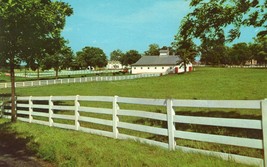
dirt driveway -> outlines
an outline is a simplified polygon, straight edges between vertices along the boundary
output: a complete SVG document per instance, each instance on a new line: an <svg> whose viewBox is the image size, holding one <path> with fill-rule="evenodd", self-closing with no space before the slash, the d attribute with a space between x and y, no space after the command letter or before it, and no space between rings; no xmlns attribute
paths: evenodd
<svg viewBox="0 0 267 167"><path fill-rule="evenodd" d="M29 139L25 139L17 138L16 135L7 131L3 127L3 126L7 127L6 126L2 124L0 128L0 167L53 167L53 165L37 158L36 157L32 151L27 150L26 146L29 141Z"/></svg>

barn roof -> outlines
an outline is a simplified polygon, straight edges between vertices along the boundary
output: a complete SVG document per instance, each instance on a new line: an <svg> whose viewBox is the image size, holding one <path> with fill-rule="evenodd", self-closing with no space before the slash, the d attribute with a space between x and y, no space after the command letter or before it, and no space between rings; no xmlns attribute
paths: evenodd
<svg viewBox="0 0 267 167"><path fill-rule="evenodd" d="M171 65L175 65L182 61L181 60L178 56L143 56L135 63L131 65L134 66L154 66Z"/></svg>

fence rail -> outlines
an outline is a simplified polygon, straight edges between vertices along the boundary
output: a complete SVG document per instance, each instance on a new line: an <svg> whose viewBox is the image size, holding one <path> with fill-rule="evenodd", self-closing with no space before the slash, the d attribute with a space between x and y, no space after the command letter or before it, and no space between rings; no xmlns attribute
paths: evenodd
<svg viewBox="0 0 267 167"><path fill-rule="evenodd" d="M59 71L58 74L59 76L66 75L77 75L92 74L109 73L117 72L121 70L98 70L100 71L96 70L78 70L74 71L62 70L64 71ZM35 71L35 73L27 72L19 72L14 74L16 75L14 76L21 77L32 78L36 78L38 74ZM47 71L45 72L40 72L39 74L41 77L45 77L54 76L56 75L56 72L54 71Z"/></svg>
<svg viewBox="0 0 267 167"><path fill-rule="evenodd" d="M59 79L53 80L43 80L33 81L17 82L15 83L15 87L26 87L41 86L57 84L79 83L88 82L94 82L109 81L128 80L140 78L144 78L151 77L160 76L160 74L140 74L136 75L132 75L114 76L98 76L92 77L74 78ZM0 89L3 88L9 88L11 87L11 83L0 83Z"/></svg>
<svg viewBox="0 0 267 167"><path fill-rule="evenodd" d="M193 152L216 156L226 160L230 159L240 163L244 163L252 165L267 166L267 100L185 100L163 99L149 99L139 98L100 96L80 96L71 96L27 97L17 97L17 107L18 119L22 121L56 127L81 131L101 135L118 139L130 139L167 148L170 150L182 150L186 152ZM262 111L262 120L227 118L223 118L192 116L176 115L174 107L211 108L222 108L255 109ZM262 131L263 139L256 139L244 137L239 137L229 136L177 130L175 125L178 123L237 128L250 129L257 129ZM227 145L259 149L264 150L263 159L235 154L212 151L180 146L176 141L178 138L203 142L215 143ZM163 121L166 122L167 127L160 127L151 125L147 125L124 121L119 118L123 116L134 117ZM126 104L145 105L162 107L166 109L167 113L159 113L148 111L144 111L132 109L120 108ZM130 134L126 134L120 129L132 130L157 135L166 136L169 141L157 141L150 139L139 137ZM103 102L111 104L109 108L100 108L90 105L93 103L84 104L87 102ZM100 125L104 125L111 128L110 130L97 129L92 126L85 126L84 123L91 123ZM97 117L86 115L86 113L104 114L111 117L110 119ZM7 106L4 111L8 118L10 116L10 111ZM72 123L61 122L57 122L56 119L65 120L71 120ZM68 103L57 103L60 101L72 101L72 104ZM66 114L66 111L73 111ZM57 111L64 111L60 113Z"/></svg>

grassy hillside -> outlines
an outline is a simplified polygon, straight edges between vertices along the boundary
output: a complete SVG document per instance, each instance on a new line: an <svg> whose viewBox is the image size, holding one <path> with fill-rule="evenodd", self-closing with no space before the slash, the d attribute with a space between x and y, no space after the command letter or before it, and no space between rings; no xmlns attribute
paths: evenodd
<svg viewBox="0 0 267 167"><path fill-rule="evenodd" d="M175 75L171 75L153 78L149 78L112 82L99 82L75 84L56 85L39 87L25 88L18 88L16 93L20 96L29 95L40 95L44 96L49 95L94 95L113 96L115 95L129 97L158 98L192 99L247 99L262 99L267 98L267 69L246 69L238 68L234 69L224 68L196 68L196 71L188 74ZM4 92L8 93L10 89L5 89Z"/></svg>

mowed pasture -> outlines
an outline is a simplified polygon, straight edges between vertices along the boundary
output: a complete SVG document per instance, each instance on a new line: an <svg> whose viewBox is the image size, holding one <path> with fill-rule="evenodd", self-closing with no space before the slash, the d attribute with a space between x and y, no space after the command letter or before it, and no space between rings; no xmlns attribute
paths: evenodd
<svg viewBox="0 0 267 167"><path fill-rule="evenodd" d="M139 79L127 81L107 82L94 82L59 85L54 85L41 87L23 88L17 88L17 96L35 96L66 95L107 96L112 96L116 95L124 97L156 98L192 99L223 100L245 100L262 99L267 98L267 69L253 69L237 68L233 69L227 68L204 68L200 67L195 69L196 71L186 74L161 76L161 77ZM8 89L0 90L7 94L11 90Z"/></svg>
<svg viewBox="0 0 267 167"><path fill-rule="evenodd" d="M180 99L195 99L218 100L231 100L262 99L267 98L267 69L248 69L238 68L234 69L224 68L196 68L195 72L179 75L172 75L150 78L139 79L128 81L104 82L94 82L90 83L57 85L40 87L24 88L17 89L18 96L48 96L52 95L57 96L77 95L96 96L112 96L117 95L123 97L134 97L163 99L167 98ZM217 117L236 118L261 119L261 115L260 111L254 110L237 110L233 109L229 110L207 109L175 108L176 114L185 115L191 115ZM243 136L255 138L262 138L261 132L253 130L245 130L230 128L223 128L202 126L177 124L175 128L183 130L197 132L201 132L224 135L225 134L242 137ZM235 153L257 157L262 157L261 150L251 149L246 149L239 147L226 146L222 145L177 139L179 145L224 152ZM163 121L151 122L147 119L129 118L126 117L121 119L127 122L132 122L149 125L153 124L160 127L166 126ZM217 160L215 161L209 158L198 164L189 164L186 161L182 166L227 166L224 162L217 164ZM137 108L149 111L165 113L164 109L147 106L132 106L121 106L124 108ZM135 135L162 141L168 140L159 136L154 136L133 131L128 131L124 133L136 134ZM59 164L68 157L63 157L67 154L72 160L73 156L66 153L61 153L61 155L52 160ZM99 103L89 103L84 105L99 107L107 107L111 104ZM86 163L84 159L81 161L75 153L74 160L80 163ZM99 129L104 129L107 127L89 124L87 125ZM109 140L114 140L105 138L94 136L105 143ZM53 148L49 147L48 153L60 149L53 146ZM133 166L132 162L121 164L123 166ZM180 161L174 161L167 166L173 166ZM44 142L38 141L42 151ZM193 159L199 155L185 155ZM145 164L148 166L155 166L154 162ZM97 114L97 117L103 118L106 116ZM80 139L74 141L76 147ZM182 156L177 151L177 158ZM6 94L10 90L3 89ZM117 144L113 149L119 149ZM142 158L138 161L146 162ZM62 111L63 115L69 113ZM140 145L141 151L144 145ZM143 166L141 163L137 166ZM133 143L129 142L130 146ZM106 159L103 161L110 161ZM89 152L93 154L95 152ZM46 155L40 155L43 157ZM73 132L76 136L77 134Z"/></svg>

